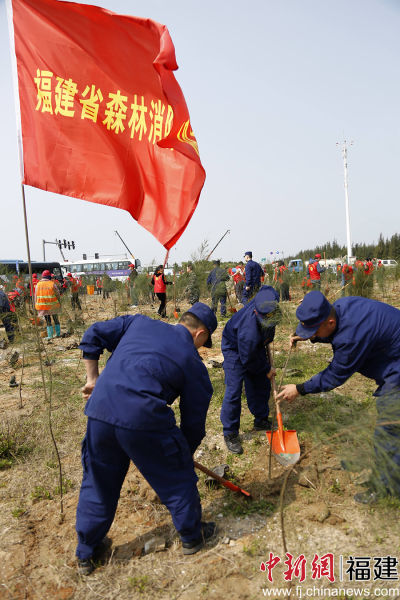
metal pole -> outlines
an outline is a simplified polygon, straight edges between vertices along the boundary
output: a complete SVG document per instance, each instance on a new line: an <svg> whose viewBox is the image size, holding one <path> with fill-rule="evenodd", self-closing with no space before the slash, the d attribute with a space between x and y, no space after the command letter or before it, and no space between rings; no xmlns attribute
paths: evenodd
<svg viewBox="0 0 400 600"><path fill-rule="evenodd" d="M347 259L349 263L352 254L351 240L350 233L349 205L348 190L347 164L347 144L345 139L343 145L343 151L344 173L344 180L345 198L346 220L346 225L347 247Z"/></svg>
<svg viewBox="0 0 400 600"><path fill-rule="evenodd" d="M228 229L220 239L218 242L211 251L206 258L206 260L209 260L210 257L214 251L218 246L226 235L231 232Z"/></svg>
<svg viewBox="0 0 400 600"><path fill-rule="evenodd" d="M45 255L45 243L46 243L44 239L42 240L43 250L43 262L47 261L46 260Z"/></svg>
<svg viewBox="0 0 400 600"><path fill-rule="evenodd" d="M115 232L120 239L123 244L128 251L132 258L135 259L134 255L132 253L125 243L124 241L118 232L118 231L115 230Z"/></svg>

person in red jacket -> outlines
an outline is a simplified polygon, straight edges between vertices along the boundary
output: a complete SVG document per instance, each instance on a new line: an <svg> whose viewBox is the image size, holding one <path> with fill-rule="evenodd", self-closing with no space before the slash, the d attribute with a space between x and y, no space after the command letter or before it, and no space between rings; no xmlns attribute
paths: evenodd
<svg viewBox="0 0 400 600"><path fill-rule="evenodd" d="M244 264L241 260L236 267L233 275L233 279L235 288L235 294L238 302L242 303L242 299L245 277L245 273Z"/></svg>
<svg viewBox="0 0 400 600"><path fill-rule="evenodd" d="M320 290L321 286L321 275L326 269L319 264L321 258L321 254L316 254L314 261L309 263L308 268L312 286L312 289L316 289Z"/></svg>
<svg viewBox="0 0 400 600"><path fill-rule="evenodd" d="M351 295L351 291L350 289L354 274L352 265L344 264L342 268L342 291L341 295L343 296L347 295Z"/></svg>
<svg viewBox="0 0 400 600"><path fill-rule="evenodd" d="M172 285L172 282L166 281L164 274L164 269L162 265L159 265L156 270L152 278L151 283L154 287L154 292L160 301L160 305L158 310L158 314L163 318L167 317L166 316L166 285Z"/></svg>

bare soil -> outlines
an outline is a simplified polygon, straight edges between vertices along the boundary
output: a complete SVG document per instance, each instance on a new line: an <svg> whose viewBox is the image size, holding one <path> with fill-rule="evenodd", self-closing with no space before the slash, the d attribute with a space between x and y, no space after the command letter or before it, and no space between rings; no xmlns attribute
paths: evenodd
<svg viewBox="0 0 400 600"><path fill-rule="evenodd" d="M111 551L92 575L83 579L77 575L74 555L76 542L74 526L81 474L79 442L85 431L84 403L79 391L84 381L84 372L79 349L72 347L79 343L80 333L44 342L48 358L55 363L44 368L47 382L53 382L51 417L63 467L65 490L61 517L56 458L48 430L49 407L44 398L37 355L32 351L33 337L15 344L20 355L17 365L9 366L11 349L0 350L0 408L3 431L14 437L22 436L31 450L0 471L0 599L37 600L158 598L167 599L227 598L245 600L265 597L263 589L286 588L284 538L287 550L295 558L304 555L307 560L307 579L300 584L295 576L292 584L308 587L367 589L366 597L378 594L376 590L396 591L397 581L375 581L351 582L348 574L339 582L339 560L342 555L344 563L351 557L386 557L399 555L399 532L398 505L381 503L372 507L356 505L353 495L364 488L356 484L358 474L341 469L337 446L329 443L316 444L310 436L299 435L304 458L287 481L282 512L280 496L286 471L272 459L272 478L268 476L268 447L264 434L252 431L252 419L244 400L242 427L244 455L235 457L226 452L218 417L223 391L223 370L218 366L221 356L219 343L224 323L220 322L212 350L200 350L204 361L209 365L216 392L210 408L206 437L194 457L210 468L217 464L228 463L233 480L253 495L251 500L222 488L209 489L204 482L205 476L199 473L199 486L205 519L218 522L218 534L202 551L191 557L183 557L178 539L167 511L132 464L125 482L115 520L108 536L112 539ZM95 296L85 298L85 327L95 320L115 316L115 304ZM316 365L316 373L329 358L329 350L304 344L289 366L296 369L302 360ZM311 579L311 563L316 553L319 557L331 552L335 559L335 583L325 578ZM359 403L370 394L375 386L360 376L355 376L337 391ZM293 329L289 319L280 328L275 341L276 362L286 357L288 333ZM159 536L167 545L163 551L142 554L145 542ZM273 583L259 565L268 560L270 552L282 559L273 571ZM21 382L23 345L25 350L22 388L9 388L9 381L12 374ZM287 412L307 411L307 398ZM301 294L285 308L292 315ZM154 314L155 308L139 306L141 313Z"/></svg>

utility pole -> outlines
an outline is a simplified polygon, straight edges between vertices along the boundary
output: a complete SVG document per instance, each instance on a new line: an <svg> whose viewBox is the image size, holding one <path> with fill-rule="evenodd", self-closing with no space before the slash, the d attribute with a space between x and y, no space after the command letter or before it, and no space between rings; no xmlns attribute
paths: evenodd
<svg viewBox="0 0 400 600"><path fill-rule="evenodd" d="M347 141L343 139L342 147L342 151L344 167L344 180L345 198L346 220L347 249L347 260L349 264L352 256L352 250L350 232L349 204L348 191L347 163ZM348 145L353 145L352 140ZM336 144L339 145L339 143Z"/></svg>
<svg viewBox="0 0 400 600"><path fill-rule="evenodd" d="M231 232L228 229L220 239L218 242L211 251L206 258L206 260L209 260L210 257L214 251L218 246L226 235Z"/></svg>

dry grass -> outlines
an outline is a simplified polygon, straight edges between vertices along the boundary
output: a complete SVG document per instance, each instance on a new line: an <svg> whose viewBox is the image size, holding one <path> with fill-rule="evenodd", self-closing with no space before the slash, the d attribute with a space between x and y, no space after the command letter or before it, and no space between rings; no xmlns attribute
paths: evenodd
<svg viewBox="0 0 400 600"><path fill-rule="evenodd" d="M183 557L168 513L132 465L124 485L115 521L110 532L114 547L111 557L89 577L82 580L76 575L74 518L81 477L79 448L86 424L80 390L84 380L84 369L78 348L66 349L79 341L82 331L94 320L115 316L121 303L86 296L82 323L70 318L75 325L73 335L46 344L47 356L53 364L46 368L46 381L52 381L52 422L63 466L64 482L64 520L60 522L57 464L51 440L33 338L26 321L22 320L25 354L21 409L19 390L7 387L11 374L21 375L21 363L14 369L7 363L8 351L0 351L0 408L2 415L0 441L6 439L11 449L4 458L9 461L0 472L0 599L108 599L163 598L168 599L220 598L259 599L268 582L258 566L272 552L283 557L279 512L279 496L283 473L281 467L274 462L271 483L267 476L267 445L263 434L252 432L252 418L244 401L241 426L245 453L241 456L228 454L223 443L219 413L224 390L223 369L210 369L214 393L207 420L207 435L196 455L196 459L210 468L219 463L229 463L233 480L253 493L252 501L221 488L209 489L200 473L199 487L205 518L218 521L219 535L203 551L192 557ZM295 557L302 553L311 559L315 553L333 552L335 556L352 554L381 556L398 554L399 527L397 516L398 506L383 503L372 509L356 506L351 498L358 489L354 481L355 474L340 469L343 445L354 449L354 442L330 443L329 438L355 410L364 415L362 423L373 422L375 405L367 400L374 386L361 376L355 376L332 396L307 398L283 411L286 423L297 428L303 451L316 447L289 482L285 513L288 549ZM325 366L330 356L329 348L301 345L287 367L294 373L286 382L302 381ZM285 363L289 335L295 324L295 309L302 296L301 288L292 289L292 302L282 304L283 319L274 344L277 370ZM168 546L165 551L139 557L144 541L159 533L165 537ZM398 285L394 282L384 290L388 298L398 307L400 297ZM296 482L303 471L314 482L314 487L302 487ZM321 522L313 520L323 503L330 514ZM220 322L212 353L220 354L218 343L224 323ZM278 587L284 587L282 568L278 564L275 581ZM154 309L145 305L141 311L154 316Z"/></svg>

